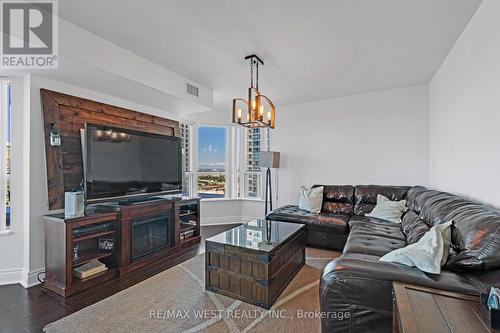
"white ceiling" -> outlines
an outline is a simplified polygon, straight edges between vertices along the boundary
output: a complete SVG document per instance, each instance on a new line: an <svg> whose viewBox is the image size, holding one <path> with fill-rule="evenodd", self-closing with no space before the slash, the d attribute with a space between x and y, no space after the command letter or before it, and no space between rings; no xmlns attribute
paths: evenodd
<svg viewBox="0 0 500 333"><path fill-rule="evenodd" d="M243 57L254 52L264 59L266 65L262 68L260 90L278 105L420 84L429 82L482 0L257 0L253 1L231 0L152 0L148 1L126 0L60 0L59 14L63 18L95 34L194 81L213 89L215 109L229 110L232 97L245 96L249 78L249 68Z"/></svg>

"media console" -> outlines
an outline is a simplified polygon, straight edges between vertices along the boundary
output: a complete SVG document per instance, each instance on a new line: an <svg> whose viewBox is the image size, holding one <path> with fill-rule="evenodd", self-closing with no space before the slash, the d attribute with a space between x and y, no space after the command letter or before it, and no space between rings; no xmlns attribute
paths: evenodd
<svg viewBox="0 0 500 333"><path fill-rule="evenodd" d="M150 201L138 202L130 205L110 204L97 205L87 210L84 216L72 218L65 218L63 213L45 215L45 247L46 277L43 287L65 297L66 297L116 277L161 261L175 260L177 256L186 252L194 245L200 242L200 203L199 198L182 199L178 198L156 198ZM107 270L83 279L73 277L73 269L96 259L106 264ZM113 244L112 248L104 249L98 245L103 239Z"/></svg>

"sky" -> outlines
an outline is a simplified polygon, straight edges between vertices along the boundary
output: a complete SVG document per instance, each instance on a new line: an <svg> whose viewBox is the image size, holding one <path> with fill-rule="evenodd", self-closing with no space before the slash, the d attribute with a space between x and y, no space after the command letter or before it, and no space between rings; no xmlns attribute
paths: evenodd
<svg viewBox="0 0 500 333"><path fill-rule="evenodd" d="M226 128L222 127L199 127L198 132L198 154L199 168L216 168L221 169L225 168L226 154Z"/></svg>

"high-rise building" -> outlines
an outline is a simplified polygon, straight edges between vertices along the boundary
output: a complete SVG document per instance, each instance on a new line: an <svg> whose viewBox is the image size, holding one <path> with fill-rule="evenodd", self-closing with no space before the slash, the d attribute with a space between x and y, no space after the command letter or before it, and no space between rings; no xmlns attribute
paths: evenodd
<svg viewBox="0 0 500 333"><path fill-rule="evenodd" d="M184 181L183 188L185 193L189 193L189 178L186 174L187 172L191 172L191 149L192 129L192 125L187 124L183 123L180 123L180 133L182 153L182 161L184 176Z"/></svg>
<svg viewBox="0 0 500 333"><path fill-rule="evenodd" d="M251 129L246 129L246 160L245 158L246 166L246 171L255 172L260 172L260 160L261 138L261 128L253 128ZM259 193L260 180L260 175L255 173L248 173L245 178L246 186L246 191L245 196L250 197L257 197Z"/></svg>

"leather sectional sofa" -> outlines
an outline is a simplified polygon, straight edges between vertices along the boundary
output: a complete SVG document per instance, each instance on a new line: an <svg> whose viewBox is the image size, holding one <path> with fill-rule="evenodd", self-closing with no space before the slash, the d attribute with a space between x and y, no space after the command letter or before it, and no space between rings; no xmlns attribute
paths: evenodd
<svg viewBox="0 0 500 333"><path fill-rule="evenodd" d="M477 295L481 291L487 291L492 286L500 286L500 211L485 205L478 204L448 193L431 190L421 187L363 185L357 186L324 186L323 210L318 215L301 210L296 206L285 206L274 210L267 215L267 219L302 223L306 224L308 246L323 247L342 251L342 255L328 264L323 270L320 285L320 309L325 312L349 312L351 317L340 320L333 318L322 319L322 332L392 332L392 281L399 281L429 287ZM454 220L450 254L441 274L435 275L425 273L416 268L378 261L387 252L417 242L432 226ZM377 194L381 194L392 200L406 200L408 208L400 224L364 216L375 207Z"/></svg>

